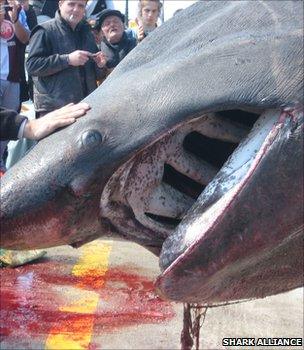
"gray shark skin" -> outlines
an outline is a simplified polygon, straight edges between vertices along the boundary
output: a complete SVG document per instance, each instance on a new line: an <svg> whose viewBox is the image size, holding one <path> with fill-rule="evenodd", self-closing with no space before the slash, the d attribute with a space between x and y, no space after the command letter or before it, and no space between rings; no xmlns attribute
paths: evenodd
<svg viewBox="0 0 304 350"><path fill-rule="evenodd" d="M85 116L72 125L43 139L1 179L1 247L12 249L31 249L67 244L78 246L102 236L117 236L134 241L159 254L162 273L156 282L158 293L169 299L186 302L213 303L232 300L261 297L286 291L303 285L303 85L303 10L301 1L201 1L181 12L152 33L128 55L101 86L84 100L93 108ZM213 162L212 157L221 157L221 152L210 151L210 159L197 159L183 149L187 133L203 135L212 140L232 143L236 145L221 161ZM185 186L179 175L169 175L187 189L173 189L170 180L164 179L168 164L194 181ZM201 152L211 146L197 146L190 137L190 143Z"/></svg>

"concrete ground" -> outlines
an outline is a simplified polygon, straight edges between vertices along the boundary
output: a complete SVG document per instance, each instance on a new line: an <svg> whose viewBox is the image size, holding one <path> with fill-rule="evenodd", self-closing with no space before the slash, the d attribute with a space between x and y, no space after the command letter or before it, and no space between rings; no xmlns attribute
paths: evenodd
<svg viewBox="0 0 304 350"><path fill-rule="evenodd" d="M159 273L157 258L146 250L132 243L97 240L78 249L74 249L66 246L49 249L46 257L35 263L13 269L1 269L1 310L0 349L87 349L91 350L104 349L180 349L180 335L182 327L182 305L162 300L153 292L153 280ZM201 333L201 349L223 349L222 338L233 337L303 337L303 289L298 289L288 293L250 302L209 309Z"/></svg>

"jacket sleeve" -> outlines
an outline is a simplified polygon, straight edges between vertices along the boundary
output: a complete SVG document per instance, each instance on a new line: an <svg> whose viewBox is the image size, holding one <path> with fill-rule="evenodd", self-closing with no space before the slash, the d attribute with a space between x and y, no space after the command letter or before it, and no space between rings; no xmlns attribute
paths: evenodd
<svg viewBox="0 0 304 350"><path fill-rule="evenodd" d="M29 53L26 64L26 67L29 75L34 76L38 76L42 77L52 75L57 73L69 67L68 58L68 54L53 54L51 51L51 45L48 41L47 34L44 28L37 26L32 33L30 40L29 49Z"/></svg>
<svg viewBox="0 0 304 350"><path fill-rule="evenodd" d="M0 107L0 137L1 141L8 140L16 140L18 139L18 135L19 129L21 125L27 118L24 116L18 114L17 112Z"/></svg>

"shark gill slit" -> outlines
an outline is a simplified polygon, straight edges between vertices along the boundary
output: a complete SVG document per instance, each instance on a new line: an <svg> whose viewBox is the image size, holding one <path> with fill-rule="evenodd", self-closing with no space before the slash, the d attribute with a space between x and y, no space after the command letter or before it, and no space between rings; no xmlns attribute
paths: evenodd
<svg viewBox="0 0 304 350"><path fill-rule="evenodd" d="M239 143L234 143L208 137L196 131L192 131L183 139L183 149L199 160L202 160L220 169L232 154L237 147ZM176 190L196 200L204 190L206 186L199 183L190 177L181 173L169 164L165 163L164 165L162 181ZM225 111L217 112L217 115L224 117L234 123L242 125L250 131L260 116L260 114L239 110L229 110ZM145 212L145 215L156 222L173 229L177 227L183 218L171 218L149 212Z"/></svg>

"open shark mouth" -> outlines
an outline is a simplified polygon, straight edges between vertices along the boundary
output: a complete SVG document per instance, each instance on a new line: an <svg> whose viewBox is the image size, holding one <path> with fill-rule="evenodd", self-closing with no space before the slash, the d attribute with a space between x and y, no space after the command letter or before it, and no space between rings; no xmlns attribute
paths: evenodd
<svg viewBox="0 0 304 350"><path fill-rule="evenodd" d="M287 113L276 110L269 110L259 114L235 110L201 115L177 127L135 156L115 172L103 190L100 211L102 224L108 223L111 232L116 231L120 236L138 243L158 254L161 248L160 265L166 277L159 280L159 290L165 295L177 300L187 300L192 302L206 300L218 301L261 296L268 294L266 290L250 293L246 292L238 294L234 290L232 294L214 292L214 286L212 292L202 297L201 289L196 281L204 277L204 268L212 258L216 266L232 265L247 250L246 258L252 255L258 256L256 248L260 251L267 250L267 244L274 243L270 238L266 239L261 232L246 235L248 220L237 226L236 233L231 234L232 247L229 253L229 233L217 232L215 242L206 245L205 257L194 257L193 247L199 248L206 237L207 242L214 228L227 213L240 194L258 171L260 162L267 156L267 152L278 138L282 138L281 131L290 123L296 123L300 114L291 118ZM189 273L194 276L193 295L188 291L180 292L183 288L176 280L184 281L178 275L170 278L170 274L175 272L175 266L182 270L181 277ZM293 235L301 235L303 227L299 223ZM197 261L189 267L185 267L185 261L189 263L189 257ZM251 218L252 222L263 221L263 217ZM244 272L248 263L246 259L241 263ZM283 241L284 232L281 238L279 234L273 239ZM264 239L266 245L262 249L261 244ZM205 273L213 275L215 269ZM219 257L217 251L225 252ZM240 213L240 222L245 220ZM196 263L200 270L199 274L197 270ZM259 231L256 227L253 231Z"/></svg>
<svg viewBox="0 0 304 350"><path fill-rule="evenodd" d="M117 170L109 180L104 188L101 199L101 218L110 222L112 226L123 237L137 242L149 248L160 248L165 240L172 235L186 214L201 194L208 197L206 207L210 206L241 181L246 174L265 138L278 120L278 112L266 113L262 115L235 110L231 111L206 114L194 117L192 120L180 125L146 148Z"/></svg>
<svg viewBox="0 0 304 350"><path fill-rule="evenodd" d="M227 165L232 173L237 172L235 182L237 183L240 176L244 175L242 169L247 167L254 154L256 147L255 143L261 143L264 135L259 137L256 131L250 136L251 144L244 148L248 141L243 141L248 136L253 125L259 118L258 114L248 113L240 111L230 111L219 113L212 113L194 117L192 120L180 125L146 148L117 170L109 180L104 188L101 199L101 218L108 220L123 237L137 242L149 248L160 248L166 238L172 234L185 215L208 185L214 181L221 168L227 160L240 145L238 153L244 153L242 160L235 159ZM269 123L273 125L275 118L269 118ZM260 123L265 123L265 117L261 117ZM259 139L254 141L254 137Z"/></svg>
<svg viewBox="0 0 304 350"><path fill-rule="evenodd" d="M292 117L287 113L269 109L261 114L236 110L221 112L204 114L178 126L136 155L114 173L103 190L100 209L101 221L110 224L111 232L115 231L122 237L137 242L157 254L162 250L160 256L160 265L162 270L168 270L170 274L175 265L183 266L188 257L194 255L192 248L201 244L221 218L225 216L232 204L258 171L260 162L267 157L267 152L276 141L286 124L298 122L299 113ZM170 292L163 293L173 299L179 299L176 284L166 276L166 285L170 285ZM195 292L196 296L192 297L188 289L181 299L193 302L202 299L199 289ZM246 246L244 222L236 234L237 240ZM239 295L234 292L234 296L222 296L216 301L257 296L249 293ZM229 245L224 234L216 235L217 246L225 244ZM239 252L235 248L235 254L224 254L232 261L237 261ZM299 224L294 234L301 234L303 226ZM198 278L196 269L191 265L191 274ZM214 253L210 247L210 252L217 265ZM254 217L251 221L256 222L260 218ZM235 234L230 239L236 241ZM223 256L220 264L225 264ZM172 298L171 289L175 291ZM201 260L198 265L204 264ZM183 281L179 275L178 280Z"/></svg>
<svg viewBox="0 0 304 350"><path fill-rule="evenodd" d="M180 222L201 194L205 197L205 206L209 207L242 180L245 176L267 136L278 120L279 112L269 112L262 115L240 111L229 111L202 115L179 126L138 154L116 171L110 179L104 189L101 200L101 218L109 220L118 232L124 237L136 241L144 246L160 247L168 236L172 235Z"/></svg>

